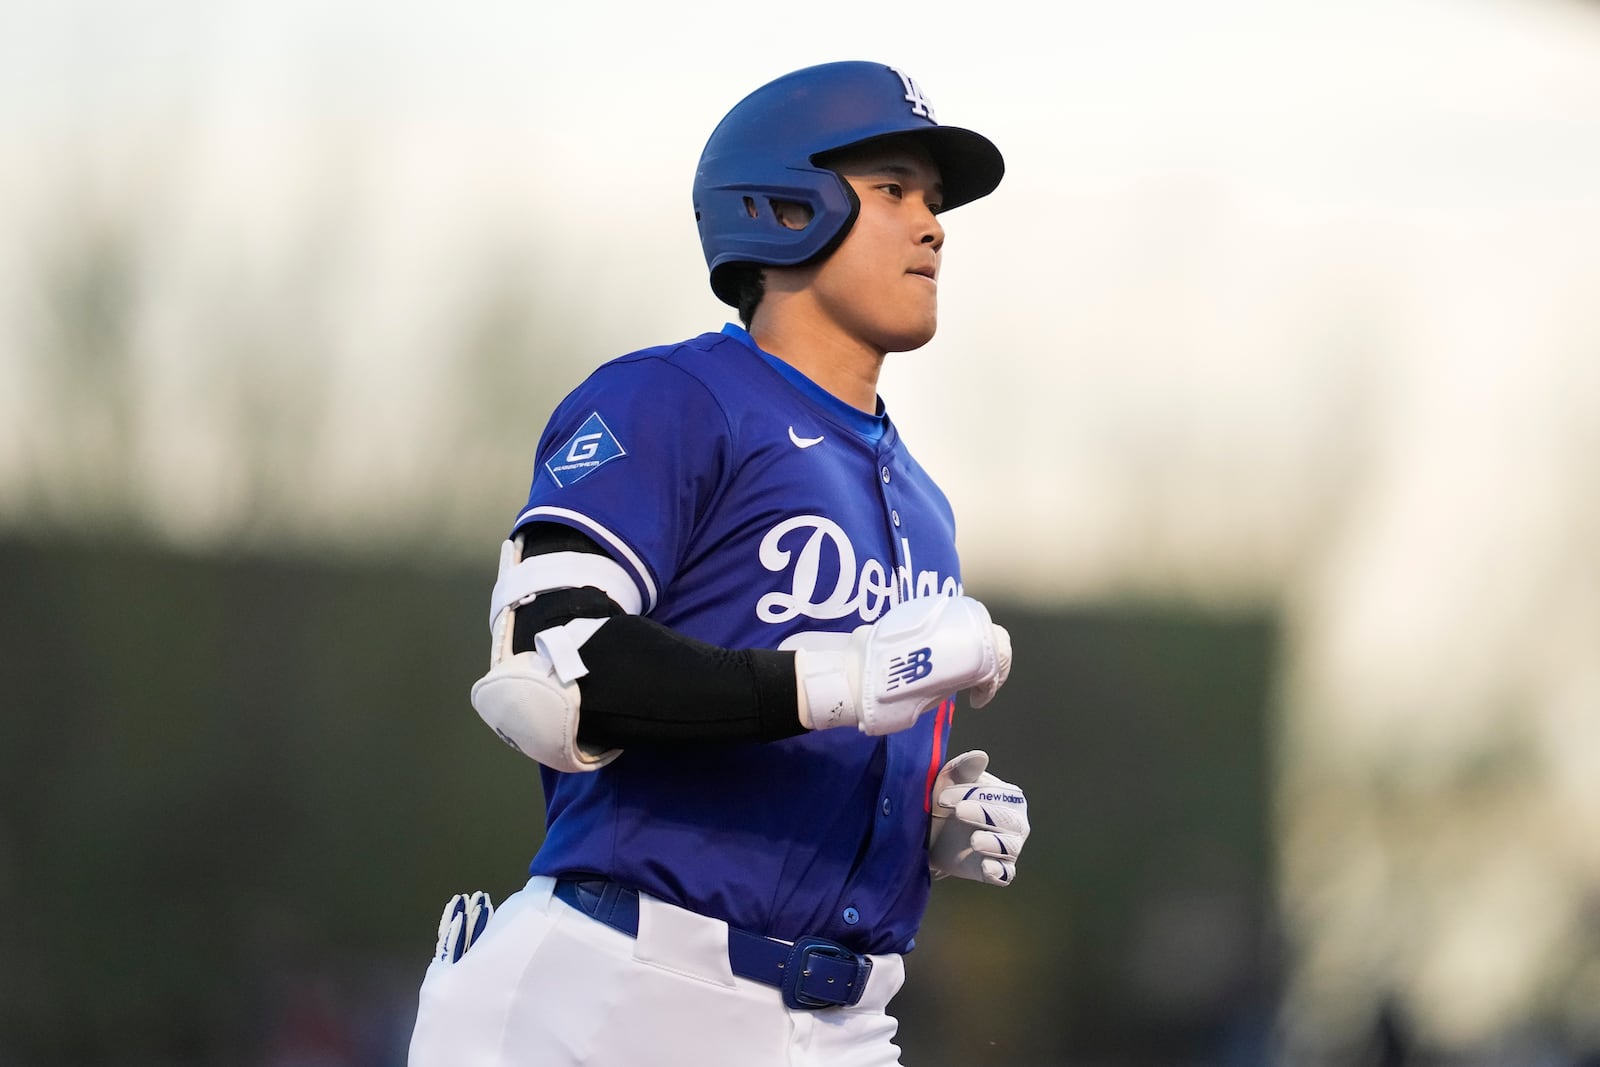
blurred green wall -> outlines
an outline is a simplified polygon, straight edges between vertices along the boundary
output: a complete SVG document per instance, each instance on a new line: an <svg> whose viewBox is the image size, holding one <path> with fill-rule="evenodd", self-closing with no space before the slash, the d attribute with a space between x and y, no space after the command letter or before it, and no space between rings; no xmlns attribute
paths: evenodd
<svg viewBox="0 0 1600 1067"><path fill-rule="evenodd" d="M400 569L391 563L194 558L107 542L95 544L0 543L0 1065L400 1063L439 908L451 892L483 887L498 900L519 886L539 838L541 794L535 769L492 737L471 711L466 692L487 661L486 603L493 562L465 571ZM1266 726L1276 640L1271 619L1206 617L1155 608L1049 613L991 604L1014 635L1017 669L991 708L959 713L953 746L988 748L997 774L1027 787L1034 828L1017 884L1002 891L959 882L940 885L897 1006L907 1064L1241 1064L1259 1062L1278 974L1270 909Z"/></svg>

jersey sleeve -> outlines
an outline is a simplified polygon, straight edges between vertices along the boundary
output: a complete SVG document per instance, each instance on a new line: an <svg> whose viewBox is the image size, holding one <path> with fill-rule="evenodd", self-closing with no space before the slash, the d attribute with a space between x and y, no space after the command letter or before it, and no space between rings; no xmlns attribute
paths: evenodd
<svg viewBox="0 0 1600 1067"><path fill-rule="evenodd" d="M653 357L621 358L600 368L561 402L542 435L527 503L516 520L515 529L536 521L561 523L579 529L595 540L627 570L638 585L646 614L677 571L698 522L729 472L732 445L727 416L701 382L666 359Z"/></svg>

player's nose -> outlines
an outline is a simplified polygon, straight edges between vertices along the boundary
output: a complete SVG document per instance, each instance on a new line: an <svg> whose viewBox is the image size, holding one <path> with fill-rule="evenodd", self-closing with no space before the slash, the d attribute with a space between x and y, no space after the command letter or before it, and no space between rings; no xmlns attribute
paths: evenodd
<svg viewBox="0 0 1600 1067"><path fill-rule="evenodd" d="M945 238L945 232L936 214L930 209L925 211L925 215L920 221L918 243L931 245L936 252L941 249Z"/></svg>

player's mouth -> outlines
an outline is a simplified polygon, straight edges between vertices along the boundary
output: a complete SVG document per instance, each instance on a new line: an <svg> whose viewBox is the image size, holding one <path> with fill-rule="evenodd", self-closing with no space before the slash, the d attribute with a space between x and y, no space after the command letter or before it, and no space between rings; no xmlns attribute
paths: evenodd
<svg viewBox="0 0 1600 1067"><path fill-rule="evenodd" d="M907 273L927 278L931 282L936 282L936 268L931 265L925 265L912 268Z"/></svg>

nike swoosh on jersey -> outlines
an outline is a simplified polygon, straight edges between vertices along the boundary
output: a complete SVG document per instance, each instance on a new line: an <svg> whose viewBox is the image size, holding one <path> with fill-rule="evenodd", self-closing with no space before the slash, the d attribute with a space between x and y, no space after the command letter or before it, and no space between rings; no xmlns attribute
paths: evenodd
<svg viewBox="0 0 1600 1067"><path fill-rule="evenodd" d="M789 426L789 435L792 442L796 447L803 449L808 448L820 443L824 440L824 436L819 436L811 438L803 438L798 435L793 427Z"/></svg>

